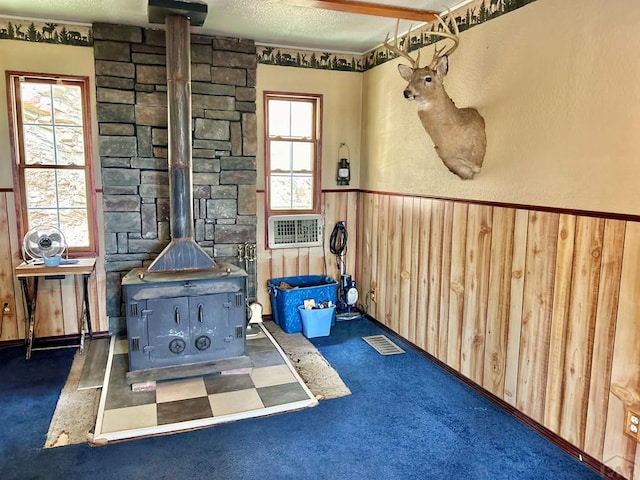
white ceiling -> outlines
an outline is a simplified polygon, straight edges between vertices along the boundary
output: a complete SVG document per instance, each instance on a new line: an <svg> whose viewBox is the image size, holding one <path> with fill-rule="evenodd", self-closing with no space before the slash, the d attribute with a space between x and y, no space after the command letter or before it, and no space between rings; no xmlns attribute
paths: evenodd
<svg viewBox="0 0 640 480"><path fill-rule="evenodd" d="M387 33L395 28L395 19L347 13L290 5L281 0L199 0L208 4L208 14L203 27L193 27L192 32L197 33L253 39L258 44L295 47L323 51L363 53L380 45ZM148 0L0 0L0 16L60 22L97 23L108 23L143 26L148 26L147 11ZM470 0L367 0L367 3L441 12L454 9ZM407 30L412 22L404 21L399 25L401 33Z"/></svg>

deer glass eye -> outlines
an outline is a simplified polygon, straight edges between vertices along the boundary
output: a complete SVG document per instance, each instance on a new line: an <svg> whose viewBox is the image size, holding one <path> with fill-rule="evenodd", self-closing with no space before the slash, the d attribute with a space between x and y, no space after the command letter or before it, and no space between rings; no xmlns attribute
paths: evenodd
<svg viewBox="0 0 640 480"><path fill-rule="evenodd" d="M427 77L426 76L424 80L425 82L426 83L430 83L432 81L432 77L428 76Z"/></svg>

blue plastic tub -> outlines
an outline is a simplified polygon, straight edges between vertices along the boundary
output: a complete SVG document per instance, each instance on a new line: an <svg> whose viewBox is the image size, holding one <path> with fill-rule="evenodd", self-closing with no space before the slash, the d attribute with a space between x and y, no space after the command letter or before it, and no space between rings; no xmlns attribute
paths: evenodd
<svg viewBox="0 0 640 480"><path fill-rule="evenodd" d="M317 304L330 301L336 304L338 282L331 277L320 275L308 275L291 277L273 278L268 281L268 289L271 301L273 321L287 333L297 333L302 331L302 324L298 308L303 305L304 300L314 299ZM281 287L281 282L290 285L291 289Z"/></svg>
<svg viewBox="0 0 640 480"><path fill-rule="evenodd" d="M320 308L306 309L303 307L298 307L302 324L302 332L305 337L310 338L329 336L336 309L335 305L327 308Z"/></svg>

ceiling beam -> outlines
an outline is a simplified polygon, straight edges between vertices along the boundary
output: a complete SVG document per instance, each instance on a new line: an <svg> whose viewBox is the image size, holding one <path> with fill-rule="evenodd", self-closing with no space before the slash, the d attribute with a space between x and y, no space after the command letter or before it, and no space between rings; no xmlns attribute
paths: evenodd
<svg viewBox="0 0 640 480"><path fill-rule="evenodd" d="M366 15L403 19L424 22L428 22L434 20L437 12L377 4L344 0L284 0L284 2L291 5L323 9L341 12Z"/></svg>

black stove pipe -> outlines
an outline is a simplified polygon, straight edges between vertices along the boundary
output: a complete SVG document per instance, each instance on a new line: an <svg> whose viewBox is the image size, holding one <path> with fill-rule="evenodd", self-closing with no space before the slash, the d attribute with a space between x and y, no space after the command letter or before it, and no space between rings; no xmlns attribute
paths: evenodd
<svg viewBox="0 0 640 480"><path fill-rule="evenodd" d="M148 272L157 272L195 270L216 267L215 261L193 240L193 211L191 145L192 118L191 113L191 94L190 23L196 20L201 25L204 20L204 16L188 16L194 7L204 7L206 16L206 5L201 4L161 0L149 0L149 21L164 19L166 27L168 120L168 160L170 203L170 225L171 241L148 268Z"/></svg>

